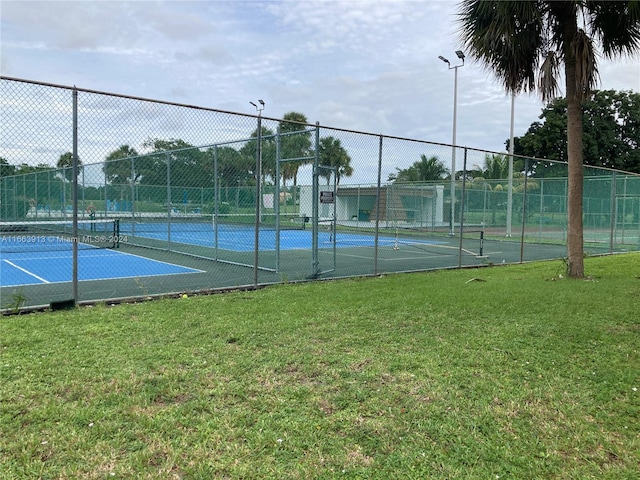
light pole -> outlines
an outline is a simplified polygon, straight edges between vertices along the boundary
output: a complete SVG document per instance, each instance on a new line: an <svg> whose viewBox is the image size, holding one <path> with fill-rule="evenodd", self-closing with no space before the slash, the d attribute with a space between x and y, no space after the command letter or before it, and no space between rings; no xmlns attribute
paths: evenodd
<svg viewBox="0 0 640 480"><path fill-rule="evenodd" d="M507 212L506 238L512 236L512 215L513 193L513 165L514 143L514 115L515 93L512 93L511 98L510 127L509 155L508 174L508 189Z"/></svg>
<svg viewBox="0 0 640 480"><path fill-rule="evenodd" d="M437 57L447 64L449 70L454 69L454 90L453 113L452 153L451 172L451 181L450 224L450 230L449 235L452 236L455 234L455 183L456 167L455 163L456 155L456 139L457 117L457 82L458 68L464 66L465 55L461 50L457 50L455 53L462 63L458 65L452 66L449 60L442 56Z"/></svg>
<svg viewBox="0 0 640 480"><path fill-rule="evenodd" d="M259 236L261 213L261 129L261 114L265 107L265 102L260 99L259 102L260 106L250 101L249 103L255 107L258 112L257 133L257 141L256 164L255 172L256 176L256 210L255 223L254 246L254 286L257 286L258 282Z"/></svg>

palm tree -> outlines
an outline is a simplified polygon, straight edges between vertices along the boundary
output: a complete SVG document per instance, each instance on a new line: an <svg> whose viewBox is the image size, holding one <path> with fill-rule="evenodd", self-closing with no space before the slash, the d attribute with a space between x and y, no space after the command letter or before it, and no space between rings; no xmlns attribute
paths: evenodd
<svg viewBox="0 0 640 480"><path fill-rule="evenodd" d="M321 165L335 168L336 180L336 184L339 185L341 177L350 177L353 173L353 168L350 164L351 158L339 140L331 136L320 138L319 145L319 160ZM328 186L329 185L332 173L332 170L326 169L322 169L320 175L326 178Z"/></svg>
<svg viewBox="0 0 640 480"><path fill-rule="evenodd" d="M113 151L106 157L106 161L103 165L103 171L109 183L120 186L120 200L124 199L125 185L133 183L137 181L140 174L135 170L135 164L131 159L138 156L138 152L133 148L128 145L121 145L119 148Z"/></svg>
<svg viewBox="0 0 640 480"><path fill-rule="evenodd" d="M461 0L459 15L460 37L467 51L493 71L509 93L515 93L539 90L543 101L548 102L557 96L560 63L564 63L565 92L567 103L568 177L568 196L567 275L573 278L584 278L582 205L583 185L582 103L596 83L597 77L596 44L600 44L601 52L606 59L636 53L640 47L640 2L568 0L555 1L549 0L512 1L492 0Z"/></svg>
<svg viewBox="0 0 640 480"><path fill-rule="evenodd" d="M285 159L309 157L312 153L311 144L311 133L306 130L308 121L306 116L299 112L289 112L284 115L283 120L279 123L281 138L281 158ZM299 168L310 161L288 161L283 163L281 167L281 172L283 188L286 197L286 180L293 178L293 201L295 206L297 199L297 181Z"/></svg>
<svg viewBox="0 0 640 480"><path fill-rule="evenodd" d="M64 152L59 158L55 166L62 171L58 174L60 174L63 180L64 181L71 182L73 179L73 173L72 169L73 165L73 154L70 152ZM82 169L82 162L78 157L78 173L80 173Z"/></svg>
<svg viewBox="0 0 640 480"><path fill-rule="evenodd" d="M109 182L117 184L125 184L130 182L133 174L135 176L134 181L138 179L139 174L135 172L132 173L131 161L121 161L124 159L128 159L138 156L138 152L133 148L128 145L121 145L119 148L113 151L107 156L103 165L103 170Z"/></svg>
<svg viewBox="0 0 640 480"><path fill-rule="evenodd" d="M441 180L449 173L448 170L440 160L435 155L428 158L425 154L421 154L419 161L414 162L411 166L406 169L402 169L396 168L396 173L388 175L388 181L393 182L420 182Z"/></svg>
<svg viewBox="0 0 640 480"><path fill-rule="evenodd" d="M66 188L65 184L73 182L73 156L72 152L66 152L59 156L56 166L59 170L57 174L61 180L62 184L62 197L61 199L62 207L64 210L67 199ZM82 168L80 159L78 157L77 162L78 166L77 173L81 172Z"/></svg>
<svg viewBox="0 0 640 480"><path fill-rule="evenodd" d="M263 125L261 127L261 150L262 172L262 182L266 184L266 177L269 176L276 182L280 179L275 178L275 170L276 154L275 135L273 131ZM257 128L251 133L250 138L240 150L240 153L248 159L255 161L257 153L257 144L258 130Z"/></svg>
<svg viewBox="0 0 640 480"><path fill-rule="evenodd" d="M496 179L500 180L508 178L509 160L506 155L498 154L486 154L484 161L484 168L481 176L486 179Z"/></svg>

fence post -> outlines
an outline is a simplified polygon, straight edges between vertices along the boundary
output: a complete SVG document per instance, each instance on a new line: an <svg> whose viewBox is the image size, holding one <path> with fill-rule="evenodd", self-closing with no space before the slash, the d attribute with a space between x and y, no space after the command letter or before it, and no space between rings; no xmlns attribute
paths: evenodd
<svg viewBox="0 0 640 480"><path fill-rule="evenodd" d="M261 178L262 174L261 151L261 110L258 110L257 133L257 144L255 176L256 178L256 211L255 218L254 241L254 274L253 278L254 286L257 287L259 278L259 270L258 266L259 260L259 242L261 210Z"/></svg>
<svg viewBox="0 0 640 480"><path fill-rule="evenodd" d="M214 172L214 207L212 219L212 224L214 228L214 260L218 261L218 236L219 230L218 226L219 218L219 207L220 199L219 185L220 185L218 169L218 147L216 144L213 148ZM204 202L203 207L204 209Z"/></svg>
<svg viewBox="0 0 640 480"><path fill-rule="evenodd" d="M375 225L374 248L374 275L378 275L378 256L380 209L381 209L380 201L381 195L381 179L382 157L383 139L383 135L379 134L379 145L378 166L377 177L376 200L376 214ZM388 184L386 188L389 188Z"/></svg>
<svg viewBox="0 0 640 480"><path fill-rule="evenodd" d="M541 242L542 240L543 221L544 217L544 178L540 178L540 190L539 197L540 195L539 210L539 230L538 241Z"/></svg>
<svg viewBox="0 0 640 480"><path fill-rule="evenodd" d="M78 300L78 92L75 86L72 92L73 102L73 126L72 178L72 204L73 208L72 223L72 298L75 305Z"/></svg>
<svg viewBox="0 0 640 480"><path fill-rule="evenodd" d="M281 226L280 221L280 195L279 186L281 170L280 172L281 148L281 125L278 123L276 134L276 159L275 170L274 195L273 203L275 222L275 268L276 272L280 272L280 230ZM285 209L286 207L286 189L285 191Z"/></svg>
<svg viewBox="0 0 640 480"><path fill-rule="evenodd" d="M310 278L317 278L319 271L318 246L318 219L319 209L318 205L319 199L319 183L319 122L316 122L315 143L315 150L312 180L312 269Z"/></svg>
<svg viewBox="0 0 640 480"><path fill-rule="evenodd" d="M170 166L171 160L170 152L166 152L165 155L166 160L167 194L167 248L169 251L171 244L171 226L172 208L171 185L171 170Z"/></svg>
<svg viewBox="0 0 640 480"><path fill-rule="evenodd" d="M610 246L609 253L613 253L614 249L614 235L616 223L616 185L617 181L616 174L615 170L612 174L611 188L610 197L610 240Z"/></svg>
<svg viewBox="0 0 640 480"><path fill-rule="evenodd" d="M135 212L137 211L136 207L135 184L135 162L134 158L131 158L131 175L130 173L131 179L131 208L132 224L135 224Z"/></svg>
<svg viewBox="0 0 640 480"><path fill-rule="evenodd" d="M522 205L522 225L520 245L520 263L523 263L524 249L524 242L526 225L527 205L527 191L528 179L529 159L525 157L524 180L524 185Z"/></svg>
<svg viewBox="0 0 640 480"><path fill-rule="evenodd" d="M468 151L467 147L464 147L463 172L461 197L460 206L459 216L460 220L460 235L459 242L458 263L458 267L461 268L462 266L463 237L464 221L465 196L466 192L466 183L467 157Z"/></svg>

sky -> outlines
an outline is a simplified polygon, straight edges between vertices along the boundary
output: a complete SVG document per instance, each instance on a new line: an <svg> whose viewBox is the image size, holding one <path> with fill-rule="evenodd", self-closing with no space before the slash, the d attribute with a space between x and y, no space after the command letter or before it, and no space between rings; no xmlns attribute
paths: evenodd
<svg viewBox="0 0 640 480"><path fill-rule="evenodd" d="M450 144L453 132L454 74L437 56L442 55L456 65L455 51L461 49L456 22L457 1L377 0L322 1L318 0L174 1L0 1L0 73L5 76L250 114L257 113L249 101L265 100L264 116L278 119L291 110L304 113L310 122L333 127ZM491 73L468 57L464 66L458 69L456 144L500 153L506 151L505 141L509 138L511 101ZM640 59L600 60L600 89L640 91ZM522 136L541 113L544 104L536 95L519 95L515 102L514 135Z"/></svg>

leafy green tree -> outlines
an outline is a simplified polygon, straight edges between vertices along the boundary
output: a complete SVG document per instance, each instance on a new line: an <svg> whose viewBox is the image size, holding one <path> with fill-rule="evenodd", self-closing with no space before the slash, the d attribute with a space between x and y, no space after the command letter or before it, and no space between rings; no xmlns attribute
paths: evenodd
<svg viewBox="0 0 640 480"><path fill-rule="evenodd" d="M227 145L212 147L208 152L211 158L217 158L217 164L218 186L220 190L219 200L230 203L235 202L237 207L240 197L240 193L243 192L242 199L246 200L248 194L253 196L253 192L249 193L245 187L255 185L253 172L255 169L255 157L253 159L241 154L239 150Z"/></svg>
<svg viewBox="0 0 640 480"><path fill-rule="evenodd" d="M594 91L590 98L583 103L583 146L584 164L605 167L640 173L640 97L639 93L609 91ZM514 154L563 161L567 161L567 138L566 134L567 116L567 99L556 99L546 106L539 117L542 121L533 123L524 136L514 138ZM551 175L557 169L554 164L540 162L536 169L536 176L550 176L547 170L551 169Z"/></svg>
<svg viewBox="0 0 640 480"><path fill-rule="evenodd" d="M347 152L341 144L340 140L330 136L319 139L319 163L325 166L334 167L336 170L336 183L339 184L342 177L350 177L353 173L353 169L350 164L351 159ZM327 179L327 185L329 185L332 174L331 170L324 169L320 175Z"/></svg>
<svg viewBox="0 0 640 480"><path fill-rule="evenodd" d="M16 169L15 165L10 164L5 158L0 157L0 177L13 175L15 174L17 169Z"/></svg>
<svg viewBox="0 0 640 480"><path fill-rule="evenodd" d="M411 166L406 169L402 169L396 168L396 173L390 174L387 181L400 183L411 182L417 182L436 181L444 178L450 173L444 165L436 156L427 157L426 155L422 154L419 161L414 162Z"/></svg>
<svg viewBox="0 0 640 480"><path fill-rule="evenodd" d="M230 146L217 146L210 149L209 154L212 159L214 154L217 155L219 185L222 187L234 187L251 185L253 182L253 171L255 168L255 159L251 159L243 155L237 150Z"/></svg>
<svg viewBox="0 0 640 480"><path fill-rule="evenodd" d="M640 2L615 1L541 0L524 1L506 0L461 0L459 15L460 34L467 51L493 71L509 93L539 89L545 102L557 97L560 64L564 64L565 93L567 104L568 213L567 258L567 275L573 278L584 278L583 231L583 143L582 102L597 80L596 43L600 44L602 55L607 59L626 54L632 55L640 50Z"/></svg>
<svg viewBox="0 0 640 480"><path fill-rule="evenodd" d="M143 147L153 152L157 152L157 155L144 156L136 160L136 170L140 175L140 181L146 185L165 185L167 181L167 161L170 161L170 182L172 186L189 187L213 187L213 161L210 154L180 139L171 139L167 140L155 138L144 142Z"/></svg>
<svg viewBox="0 0 640 480"><path fill-rule="evenodd" d="M52 170L52 167L49 165L44 163L40 163L35 166L23 163L16 168L15 173L20 175L48 170Z"/></svg>

